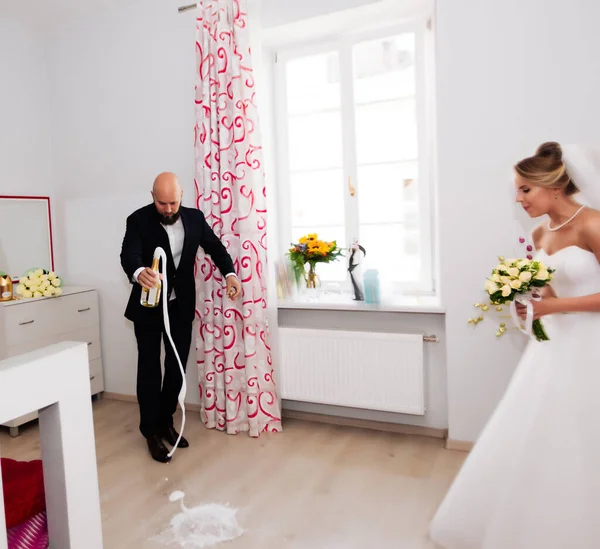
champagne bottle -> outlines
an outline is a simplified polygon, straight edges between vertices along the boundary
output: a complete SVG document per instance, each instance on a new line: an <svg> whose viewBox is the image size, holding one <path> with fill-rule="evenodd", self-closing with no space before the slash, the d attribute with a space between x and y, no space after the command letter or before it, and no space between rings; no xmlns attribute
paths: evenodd
<svg viewBox="0 0 600 549"><path fill-rule="evenodd" d="M159 278L155 287L150 289L142 288L140 303L143 307L153 308L158 306L160 301L160 297L162 286L161 280ZM151 268L155 273L158 277L159 271L159 257L154 256L152 266Z"/></svg>

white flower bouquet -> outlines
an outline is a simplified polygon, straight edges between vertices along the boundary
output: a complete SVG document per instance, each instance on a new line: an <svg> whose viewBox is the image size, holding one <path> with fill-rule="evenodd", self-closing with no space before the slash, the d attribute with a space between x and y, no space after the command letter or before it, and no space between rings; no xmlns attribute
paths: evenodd
<svg viewBox="0 0 600 549"><path fill-rule="evenodd" d="M16 291L17 294L25 298L34 298L60 296L63 292L62 287L62 279L53 272L41 268L29 270L27 274L20 279Z"/></svg>
<svg viewBox="0 0 600 549"><path fill-rule="evenodd" d="M475 303L475 307L479 307L483 312L487 312L491 306L495 306L497 311L502 311L503 305L510 304L510 310L513 321L517 327L538 341L547 341L549 338L540 319L533 320L533 309L531 302L541 299L536 293L536 289L540 289L546 286L551 282L554 269L548 267L541 262L533 259L505 259L500 257L500 263L492 271L491 276L485 281L485 290L489 296L490 304ZM516 302L524 304L527 308L526 329L521 328L521 322L516 311ZM502 322L496 335L501 337L506 331L506 325ZM477 324L484 319L480 316L476 318L470 318L468 323Z"/></svg>

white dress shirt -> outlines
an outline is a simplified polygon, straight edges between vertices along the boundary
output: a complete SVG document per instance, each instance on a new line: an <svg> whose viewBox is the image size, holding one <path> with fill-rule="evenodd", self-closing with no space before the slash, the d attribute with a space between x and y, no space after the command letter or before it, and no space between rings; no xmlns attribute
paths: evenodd
<svg viewBox="0 0 600 549"><path fill-rule="evenodd" d="M183 249L185 234L185 229L182 222L181 217L174 223L169 225L165 224L161 224L168 236L171 252L176 270L179 265ZM134 274L134 280L137 282L138 275L146 268L144 267L139 267ZM170 301L175 299L175 291L173 290L170 297ZM225 277L236 276L235 273L228 273Z"/></svg>

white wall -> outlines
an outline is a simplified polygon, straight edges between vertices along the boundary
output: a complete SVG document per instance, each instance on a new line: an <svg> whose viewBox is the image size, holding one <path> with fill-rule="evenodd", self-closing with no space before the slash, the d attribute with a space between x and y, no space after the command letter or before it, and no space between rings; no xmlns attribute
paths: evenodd
<svg viewBox="0 0 600 549"><path fill-rule="evenodd" d="M505 0L501 2L475 2L471 0L437 0L437 49L439 190L443 301L447 311L447 355L450 437L459 440L474 440L497 403L516 365L522 345L522 339L496 341L491 325L481 324L474 334L465 321L473 313L472 302L480 299L478 290L497 256L513 249L517 234L507 222L514 218L511 190L511 166L521 157L533 153L537 145L546 140L569 142L598 141L600 130L600 64L597 53L600 49L600 35L596 29L600 16L600 5L594 0Z"/></svg>
<svg viewBox="0 0 600 549"><path fill-rule="evenodd" d="M184 204L190 206L194 200L193 173L193 105L195 20L193 13L179 14L175 8L182 3L175 0L146 0L107 11L103 16L83 20L56 34L49 48L49 70L52 103L55 171L60 221L60 246L65 252L65 276L66 280L99 288L106 391L134 394L137 356L132 325L123 316L130 288L118 261L127 214L151 201L150 191L154 177L163 170L178 173L184 187ZM188 373L190 401L199 402L194 354L192 349Z"/></svg>
<svg viewBox="0 0 600 549"><path fill-rule="evenodd" d="M3 17L0 12L0 195L37 195L52 196L51 159L51 151L49 127L48 94L43 40L21 23Z"/></svg>
<svg viewBox="0 0 600 549"><path fill-rule="evenodd" d="M328 14L333 12L352 8L367 4L375 3L378 0L304 0L295 2L282 0L263 0L262 5L262 19L264 27L273 27L295 22L301 20Z"/></svg>

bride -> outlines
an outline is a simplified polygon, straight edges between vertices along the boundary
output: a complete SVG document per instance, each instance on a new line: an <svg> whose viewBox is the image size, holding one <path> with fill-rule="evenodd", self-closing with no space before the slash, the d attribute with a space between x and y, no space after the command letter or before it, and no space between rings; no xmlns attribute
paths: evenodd
<svg viewBox="0 0 600 549"><path fill-rule="evenodd" d="M548 220L532 232L537 259L555 270L551 288L533 306L534 319L542 317L550 342L530 341L506 392L437 512L430 526L430 537L445 549L599 549L600 542L600 212L575 202L574 197L580 190L589 203L600 205L600 150L546 143L540 146L536 154L515 165L516 200L531 217L547 215ZM521 306L518 314L525 316L525 308Z"/></svg>

